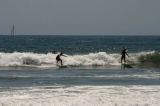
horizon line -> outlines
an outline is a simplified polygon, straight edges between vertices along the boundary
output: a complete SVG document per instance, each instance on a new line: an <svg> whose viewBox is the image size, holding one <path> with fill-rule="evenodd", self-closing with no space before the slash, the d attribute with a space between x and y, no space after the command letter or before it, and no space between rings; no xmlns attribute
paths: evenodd
<svg viewBox="0 0 160 106"><path fill-rule="evenodd" d="M155 34L157 35L153 34L154 35L150 34L149 35L143 34L134 34L136 35L132 34L111 34L109 35L105 34L107 35L103 34L17 34L13 36L160 36L160 33L159 35ZM8 34L0 34L0 36L11 36Z"/></svg>

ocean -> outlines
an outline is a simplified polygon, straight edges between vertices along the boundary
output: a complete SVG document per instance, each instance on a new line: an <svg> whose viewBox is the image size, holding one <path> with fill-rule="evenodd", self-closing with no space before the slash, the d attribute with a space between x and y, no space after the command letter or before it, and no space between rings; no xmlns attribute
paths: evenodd
<svg viewBox="0 0 160 106"><path fill-rule="evenodd" d="M35 35L36 36L29 35L9 36L1 35L0 38L0 106L159 106L160 104L160 55L160 36L94 36L70 36L56 35L52 36L46 35L41 36ZM127 60L127 64L131 65L131 67L126 67L120 64L121 53L123 48L127 48L128 55ZM56 63L56 57L61 51L68 57L61 57L66 68L59 68Z"/></svg>

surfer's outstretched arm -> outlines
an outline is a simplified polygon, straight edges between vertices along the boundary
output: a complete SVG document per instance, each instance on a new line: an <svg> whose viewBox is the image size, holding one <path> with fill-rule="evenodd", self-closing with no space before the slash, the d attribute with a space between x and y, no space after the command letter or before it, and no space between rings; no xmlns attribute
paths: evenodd
<svg viewBox="0 0 160 106"><path fill-rule="evenodd" d="M129 57L128 53L125 54Z"/></svg>
<svg viewBox="0 0 160 106"><path fill-rule="evenodd" d="M67 57L66 55L62 55L62 56Z"/></svg>

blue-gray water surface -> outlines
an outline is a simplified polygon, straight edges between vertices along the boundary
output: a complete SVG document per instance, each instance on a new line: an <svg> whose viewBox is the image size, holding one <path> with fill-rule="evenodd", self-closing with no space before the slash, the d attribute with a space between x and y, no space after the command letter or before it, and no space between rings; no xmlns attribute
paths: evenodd
<svg viewBox="0 0 160 106"><path fill-rule="evenodd" d="M123 70L119 69L42 69L15 69L8 70L5 69L0 71L0 87L4 88L17 87L24 87L43 86L57 86L57 85L61 86L66 86L85 85L94 85L94 86L98 85L102 86L107 85L160 85L160 73L158 69L127 69Z"/></svg>
<svg viewBox="0 0 160 106"><path fill-rule="evenodd" d="M83 67L75 68L64 68L66 69L52 68L47 69L39 68L29 68L7 67L9 68L4 67L0 67L0 88L24 87L43 86L66 85L64 86L85 85L160 85L160 73L159 68L133 68L121 69L120 67L116 68L95 68L93 67L88 69ZM67 54L83 54L101 52L116 53L120 53L123 47L128 48L129 52L133 53L147 51L155 51L160 52L160 36L29 36L0 36L0 52L4 53L21 52L47 53L50 52L57 52L61 51Z"/></svg>
<svg viewBox="0 0 160 106"><path fill-rule="evenodd" d="M100 51L107 52L111 52L109 53L116 52L121 52L122 48L124 47L128 48L129 52L133 52L150 51L160 51L160 36L57 36L36 36L26 35L24 36L0 36L0 52L16 52L14 51L21 52L33 52L40 53L57 52L61 51L66 53L69 54L78 54L96 52L102 52Z"/></svg>

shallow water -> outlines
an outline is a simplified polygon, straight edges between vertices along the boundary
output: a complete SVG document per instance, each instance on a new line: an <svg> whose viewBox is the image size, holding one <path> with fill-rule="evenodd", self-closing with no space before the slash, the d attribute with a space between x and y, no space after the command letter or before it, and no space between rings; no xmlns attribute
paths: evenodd
<svg viewBox="0 0 160 106"><path fill-rule="evenodd" d="M71 86L84 85L82 86L89 85L97 86L112 85L160 85L160 73L159 69L153 68L147 69L133 68L127 69L129 68L124 69L120 69L120 67L116 67L118 68L99 69L95 69L79 68L66 68L48 69L26 68L22 70L22 68L16 69L1 69L0 72L0 86L1 88L6 87L6 88L13 87L25 87L44 86L55 86L59 85L66 86Z"/></svg>
<svg viewBox="0 0 160 106"><path fill-rule="evenodd" d="M39 68L27 68L29 67L24 68L20 67L15 68L7 67L0 69L0 105L3 106L43 106L83 106L94 106L92 105L99 106L131 106L160 106L159 98L160 100L160 73L159 69L153 68L148 69L132 68L121 69L120 67L101 68L97 67L92 67L76 68L78 67L72 68L53 68L55 69L49 68L50 69L44 68L45 69Z"/></svg>

